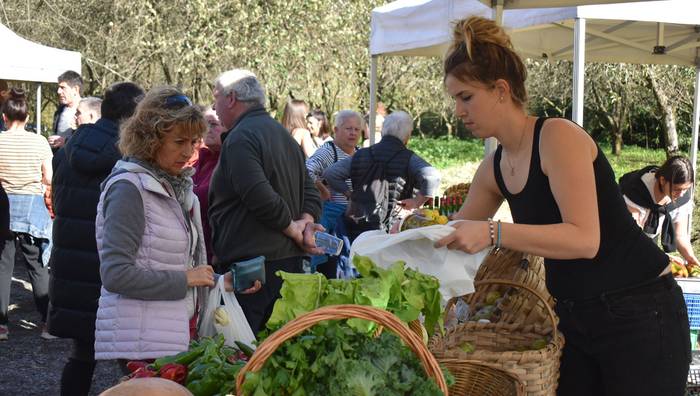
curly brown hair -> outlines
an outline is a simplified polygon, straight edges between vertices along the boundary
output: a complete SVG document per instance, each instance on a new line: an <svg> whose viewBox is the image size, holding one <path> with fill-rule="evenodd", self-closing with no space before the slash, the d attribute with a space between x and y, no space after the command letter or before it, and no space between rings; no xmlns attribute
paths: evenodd
<svg viewBox="0 0 700 396"><path fill-rule="evenodd" d="M156 154L163 145L164 136L173 131L177 126L180 131L188 133L192 138L202 138L207 130L207 124L200 109L189 100L178 88L170 86L152 88L139 103L133 115L120 125L120 133L119 148L122 154L151 162L155 161Z"/></svg>

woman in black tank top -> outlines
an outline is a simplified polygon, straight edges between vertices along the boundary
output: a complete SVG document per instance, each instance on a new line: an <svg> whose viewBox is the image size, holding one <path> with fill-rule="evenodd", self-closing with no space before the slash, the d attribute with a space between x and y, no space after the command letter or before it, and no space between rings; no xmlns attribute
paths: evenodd
<svg viewBox="0 0 700 396"><path fill-rule="evenodd" d="M668 272L668 258L637 226L627 210L612 169L599 147L582 128L568 120L536 118L526 114L525 67L502 29L490 20L474 17L457 23L454 29L454 39L444 63L446 91L455 99L456 114L478 138L497 138L501 145L481 163L474 177L467 200L456 216L463 221L455 225L456 231L435 245L473 253L493 245L544 256L547 287L556 300L561 330L566 339L557 395L683 395L690 357L689 328L685 304L680 289ZM491 219L504 199L509 203L515 223L495 222Z"/></svg>

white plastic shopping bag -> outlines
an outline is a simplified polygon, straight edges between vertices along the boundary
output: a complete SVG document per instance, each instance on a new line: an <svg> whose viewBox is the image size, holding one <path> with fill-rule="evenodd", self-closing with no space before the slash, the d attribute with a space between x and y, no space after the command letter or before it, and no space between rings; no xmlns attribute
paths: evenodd
<svg viewBox="0 0 700 396"><path fill-rule="evenodd" d="M220 276L215 287L211 289L208 298L205 311L203 315L199 332L203 336L212 336L218 334L223 334L225 339L225 344L231 346L235 346L234 341L239 341L251 346L255 338L252 330L233 292L226 292L224 284L224 276Z"/></svg>
<svg viewBox="0 0 700 396"><path fill-rule="evenodd" d="M380 267L386 268L397 261L404 261L408 267L423 273L435 276L440 281L440 291L444 300L474 292L473 280L479 267L488 253L488 248L474 254L470 254L457 250L449 250L445 247L438 249L434 248L434 243L440 239L452 233L455 229L448 225L434 225L403 231L396 234L387 234L381 231L370 231L362 233L352 244L350 254L351 260L355 254L368 257Z"/></svg>

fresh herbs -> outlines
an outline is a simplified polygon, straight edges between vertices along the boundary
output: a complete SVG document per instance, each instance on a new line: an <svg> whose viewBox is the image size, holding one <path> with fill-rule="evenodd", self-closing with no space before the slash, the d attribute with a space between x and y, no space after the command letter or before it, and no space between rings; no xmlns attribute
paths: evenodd
<svg viewBox="0 0 700 396"><path fill-rule="evenodd" d="M316 326L281 345L267 361L260 371L247 373L244 388L244 394L254 396L276 395L283 396L321 396L336 395L359 396L380 395L384 396L415 395L429 396L443 394L432 379L428 379L423 367L413 352L395 335L387 331L376 337L354 329L345 322L334 321ZM454 382L452 376L444 370L449 385Z"/></svg>

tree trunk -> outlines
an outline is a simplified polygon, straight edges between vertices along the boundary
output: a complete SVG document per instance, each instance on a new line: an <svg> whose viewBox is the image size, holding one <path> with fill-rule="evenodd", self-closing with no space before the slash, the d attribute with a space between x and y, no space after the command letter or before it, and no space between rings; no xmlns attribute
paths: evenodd
<svg viewBox="0 0 700 396"><path fill-rule="evenodd" d="M623 136L622 131L621 129L617 129L613 131L613 133L614 143L612 147L612 154L617 156L621 154L622 147L623 141Z"/></svg>
<svg viewBox="0 0 700 396"><path fill-rule="evenodd" d="M673 108L667 95L657 80L653 69L649 65L646 68L646 79L650 84L657 102L658 107L663 116L663 123L662 123L665 136L666 150L668 156L672 155L679 150L678 136Z"/></svg>

